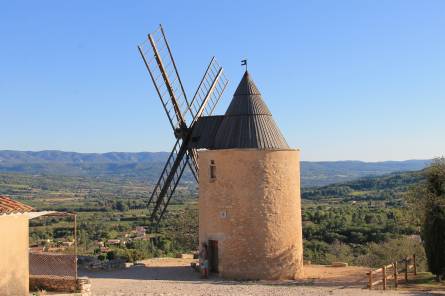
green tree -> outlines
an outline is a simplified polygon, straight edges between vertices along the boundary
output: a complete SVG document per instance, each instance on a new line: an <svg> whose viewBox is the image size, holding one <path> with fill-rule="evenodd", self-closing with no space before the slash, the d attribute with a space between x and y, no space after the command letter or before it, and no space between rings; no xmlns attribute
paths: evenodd
<svg viewBox="0 0 445 296"><path fill-rule="evenodd" d="M198 246L198 212L197 208L188 207L174 212L169 212L163 222L163 231L164 236L170 239L173 243L164 242L165 251L169 252L174 250L181 252L188 252L196 250Z"/></svg>
<svg viewBox="0 0 445 296"><path fill-rule="evenodd" d="M107 251L106 257L108 260L112 260L116 258L115 253L114 251L109 251L108 253Z"/></svg>
<svg viewBox="0 0 445 296"><path fill-rule="evenodd" d="M445 158L442 157L434 160L430 166L424 172L425 180L418 185L408 197L408 200L412 207L419 215L418 221L422 227L421 233L424 244L429 270L436 275L436 279L440 280L441 276L445 275Z"/></svg>
<svg viewBox="0 0 445 296"><path fill-rule="evenodd" d="M121 212L126 211L128 210L128 206L126 202L125 204L124 202L120 200L118 201L117 201L115 206L116 210L121 211Z"/></svg>
<svg viewBox="0 0 445 296"><path fill-rule="evenodd" d="M429 269L432 273L436 275L436 279L440 281L440 276L445 276L445 207L442 205L435 205L427 211L425 222L422 230L425 248Z"/></svg>

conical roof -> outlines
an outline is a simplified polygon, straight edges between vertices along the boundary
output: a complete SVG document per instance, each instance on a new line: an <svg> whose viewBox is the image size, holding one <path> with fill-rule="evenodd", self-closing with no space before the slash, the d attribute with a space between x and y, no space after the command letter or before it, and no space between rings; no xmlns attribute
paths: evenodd
<svg viewBox="0 0 445 296"><path fill-rule="evenodd" d="M233 98L217 131L213 149L247 148L266 149L289 149L289 147L272 117L271 113L263 100L259 91L248 72L246 71L234 94Z"/></svg>

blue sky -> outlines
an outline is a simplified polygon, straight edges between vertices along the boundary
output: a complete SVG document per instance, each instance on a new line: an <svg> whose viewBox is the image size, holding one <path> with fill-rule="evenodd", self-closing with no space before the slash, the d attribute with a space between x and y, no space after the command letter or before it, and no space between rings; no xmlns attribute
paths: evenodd
<svg viewBox="0 0 445 296"><path fill-rule="evenodd" d="M274 117L291 146L301 148L302 160L342 160L353 159L370 161L427 158L443 155L445 150L445 33L445 1L380 0L374 1L268 1L262 4L257 1L44 1L2 1L0 8L0 149L35 150L54 149L83 152L132 151L164 151L172 149L173 137L169 125L136 47L159 23L163 24L187 92L191 97L212 55L224 66L230 85L216 113L224 112L243 73L239 60L248 57L249 69Z"/></svg>

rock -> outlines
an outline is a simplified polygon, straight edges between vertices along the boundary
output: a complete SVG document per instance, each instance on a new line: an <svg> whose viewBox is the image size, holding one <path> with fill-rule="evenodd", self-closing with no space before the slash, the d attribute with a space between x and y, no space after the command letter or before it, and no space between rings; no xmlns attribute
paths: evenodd
<svg viewBox="0 0 445 296"><path fill-rule="evenodd" d="M176 254L176 258L189 259L194 259L194 255L192 254L184 253L180 254L182 253L178 254Z"/></svg>
<svg viewBox="0 0 445 296"><path fill-rule="evenodd" d="M332 262L331 265L333 267L348 267L348 263L342 262Z"/></svg>

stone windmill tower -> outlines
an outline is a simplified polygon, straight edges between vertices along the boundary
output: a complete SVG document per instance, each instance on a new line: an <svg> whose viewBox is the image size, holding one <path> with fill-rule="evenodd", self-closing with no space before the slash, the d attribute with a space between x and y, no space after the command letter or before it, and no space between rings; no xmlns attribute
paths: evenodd
<svg viewBox="0 0 445 296"><path fill-rule="evenodd" d="M303 258L300 192L300 169L299 150L290 149L272 117L249 73L246 71L224 116L209 118L203 117L203 121L207 121L207 129L211 126L210 121L220 123L215 132L214 142L209 149L199 151L199 242L208 242L210 257L210 268L227 278L244 279L289 279L298 278L302 272Z"/></svg>
<svg viewBox="0 0 445 296"><path fill-rule="evenodd" d="M156 230L165 213L186 168L188 168L199 184L199 241L208 243L210 270L224 277L238 279L292 279L302 276L302 235L300 193L300 173L299 150L289 148L247 70L238 86L225 115L212 115L228 83L221 66L212 58L192 99L187 97L162 26L149 35L138 48L171 125L176 141L169 157L149 199L148 205L152 232Z"/></svg>

